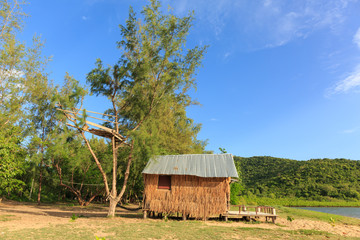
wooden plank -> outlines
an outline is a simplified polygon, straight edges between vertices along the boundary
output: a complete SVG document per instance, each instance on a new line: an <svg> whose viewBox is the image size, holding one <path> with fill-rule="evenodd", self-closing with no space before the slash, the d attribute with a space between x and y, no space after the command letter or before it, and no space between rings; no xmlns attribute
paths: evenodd
<svg viewBox="0 0 360 240"><path fill-rule="evenodd" d="M121 135L114 130L112 129L86 120L85 123L92 126L99 128L107 132L108 132L114 136L122 142L124 142L126 138ZM68 118L69 117L75 120L79 120L76 116L72 116L76 114L75 113L71 111L57 108L57 110L58 110L71 113L72 115L68 114ZM70 124L66 124L75 128L77 128L76 127ZM91 132L84 128L82 130L89 132Z"/></svg>
<svg viewBox="0 0 360 240"><path fill-rule="evenodd" d="M71 124L67 123L65 124L74 128L78 128L77 127ZM90 132L86 129L81 129L87 132Z"/></svg>
<svg viewBox="0 0 360 240"><path fill-rule="evenodd" d="M115 125L115 122L108 120L95 117L91 116L86 116L88 117L99 120L107 122L114 123Z"/></svg>
<svg viewBox="0 0 360 240"><path fill-rule="evenodd" d="M86 124L102 129L111 133L115 132L114 130L103 126L92 122L86 120L86 122L85 120ZM68 115L70 118L77 120L79 120L76 116ZM58 110L73 113L71 114L75 114L73 112L66 110L62 109L58 109Z"/></svg>
<svg viewBox="0 0 360 240"><path fill-rule="evenodd" d="M112 115L101 113L96 112L84 109L80 109L74 108L80 111L84 110L91 113L102 115L107 116L114 117L116 116Z"/></svg>
<svg viewBox="0 0 360 240"><path fill-rule="evenodd" d="M114 130L103 126L92 122L86 120L85 122L90 125L98 128L102 129L111 133L113 133Z"/></svg>
<svg viewBox="0 0 360 240"><path fill-rule="evenodd" d="M91 116L88 115L87 117L103 121L112 123L116 123L115 122L108 120L104 119ZM80 113L76 113L72 111L58 108L56 108L56 109L61 111L70 113L74 114L75 117L75 114L79 114L81 115ZM107 115L110 116L112 115ZM90 110L89 112L91 112Z"/></svg>

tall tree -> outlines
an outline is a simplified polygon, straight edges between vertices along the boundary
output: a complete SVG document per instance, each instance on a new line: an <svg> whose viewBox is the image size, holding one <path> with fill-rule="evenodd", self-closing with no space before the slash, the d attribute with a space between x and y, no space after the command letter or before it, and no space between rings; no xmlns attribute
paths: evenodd
<svg viewBox="0 0 360 240"><path fill-rule="evenodd" d="M52 145L58 135L59 131L57 124L58 121L55 106L55 88L48 83L47 76L39 73L37 75L37 86L31 93L31 97L29 103L29 111L27 119L30 133L29 135L30 139L29 149L31 153L32 159L36 164L39 173L38 186L38 194L37 201L39 205L41 201L41 196L43 176L45 167L50 167L50 155L47 151L50 145Z"/></svg>
<svg viewBox="0 0 360 240"><path fill-rule="evenodd" d="M11 147L17 147L17 150L13 149L10 153L16 153L23 150L19 140L25 137L28 129L25 124L27 117L29 102L33 94L35 89L39 86L38 82L43 80L39 77L44 69L43 63L48 60L42 60L41 53L42 43L39 38L34 37L33 45L30 47L19 41L16 36L22 29L23 18L25 15L22 11L22 5L26 2L14 0L0 0L0 92L0 134L7 137L7 143L17 143ZM10 163L8 159L18 159L14 156L2 161L2 169L8 168L16 172L13 167L19 165ZM10 134L13 133L16 128L16 134Z"/></svg>
<svg viewBox="0 0 360 240"><path fill-rule="evenodd" d="M143 126L148 123L160 108L165 106L169 109L178 107L178 105L184 106L190 102L190 98L186 92L195 85L194 73L196 69L200 64L206 47L197 47L187 50L185 46L187 35L193 19L193 13L183 18L179 18L170 13L166 15L160 11L160 2L153 0L150 4L144 7L142 12L143 18L143 24L139 21L131 8L125 25L120 25L122 40L117 43L122 54L117 64L112 67L104 67L102 60L97 60L95 68L87 75L87 81L90 85L92 94L105 96L110 100L112 107L105 112L111 122L106 125L112 129L113 136L112 141L113 156L112 167L112 175L108 176L101 161L92 149L91 145L87 139L84 132L88 126L79 124L74 117L67 114L68 118L81 133L102 175L106 193L110 203L108 216L114 216L117 203L121 200L125 191L127 184L134 152L134 146ZM117 183L119 173L118 160L119 150L122 157L126 156L126 166L122 166L122 186L119 193Z"/></svg>

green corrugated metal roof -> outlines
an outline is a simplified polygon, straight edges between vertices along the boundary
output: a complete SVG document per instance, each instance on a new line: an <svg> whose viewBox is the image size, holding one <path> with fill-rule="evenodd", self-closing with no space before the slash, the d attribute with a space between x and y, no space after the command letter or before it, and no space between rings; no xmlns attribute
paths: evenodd
<svg viewBox="0 0 360 240"><path fill-rule="evenodd" d="M151 158L142 173L146 174L150 174L179 175L192 175L202 177L238 177L238 174L236 170L232 154L188 154L184 155L170 155L158 156Z"/></svg>

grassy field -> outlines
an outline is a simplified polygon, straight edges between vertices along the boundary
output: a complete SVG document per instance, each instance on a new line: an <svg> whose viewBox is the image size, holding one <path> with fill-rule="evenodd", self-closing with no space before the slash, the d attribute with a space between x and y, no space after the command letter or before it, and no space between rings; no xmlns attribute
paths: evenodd
<svg viewBox="0 0 360 240"><path fill-rule="evenodd" d="M33 204L24 209L20 204L14 208L10 206L6 209L0 206L0 239L104 239L108 240L115 239L360 239L360 220L334 215L314 212L305 210L282 207L277 208L279 216L277 223L253 222L231 221L225 222L214 220L204 222L195 220L183 221L172 219L151 219L143 220L141 211L136 213L123 211L114 218L98 217L98 211L102 210L101 214L105 213L106 208L100 207L81 208L77 207L49 206L38 207ZM32 223L38 218L43 218L42 224ZM29 214L34 209L38 210L29 216L23 213ZM12 209L18 209L12 213ZM29 223L28 227L22 227ZM359 237L355 234L359 231ZM291 222L286 219L292 218Z"/></svg>
<svg viewBox="0 0 360 240"><path fill-rule="evenodd" d="M162 222L151 222L147 221L140 224L127 223L119 219L118 221L112 221L105 224L89 227L79 227L75 223L59 226L55 226L38 229L30 229L14 232L1 232L1 239L65 239L69 240L74 239L96 239L96 237L106 239L238 239L245 239L247 238L258 239L324 239L325 236L328 239L340 239L338 235L331 234L323 231L309 230L291 230L254 228L238 227L210 226L206 225L202 222L191 221L183 222L174 221ZM343 238L346 239L357 239L355 238Z"/></svg>

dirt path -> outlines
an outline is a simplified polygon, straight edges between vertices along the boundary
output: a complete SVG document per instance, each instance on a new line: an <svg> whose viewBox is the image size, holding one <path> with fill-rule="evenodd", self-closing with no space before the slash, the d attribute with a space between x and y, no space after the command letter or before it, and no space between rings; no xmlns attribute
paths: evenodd
<svg viewBox="0 0 360 240"><path fill-rule="evenodd" d="M89 227L106 222L119 220L119 218L113 219L106 218L108 208L100 206L83 208L77 206L73 207L62 205L38 205L31 203L21 203L10 201L0 202L0 229L6 229L13 231L28 228L37 229L55 225L68 224L73 214L85 217L76 220L78 226ZM255 224L247 224L243 222L238 222L224 223L216 221L207 221L206 224L211 226L212 225L228 227L250 227L270 229L281 229L290 230L309 229L323 231L339 235L345 236L360 237L360 226L338 224L332 225L328 223L324 222L308 220L295 220L290 222L282 218L277 218L277 225L265 223ZM116 214L126 214L127 218L122 218L122 220L131 223L140 223L144 221L137 215L139 212L117 208ZM1 221L1 217L10 219L10 221ZM162 221L150 219L145 221Z"/></svg>

